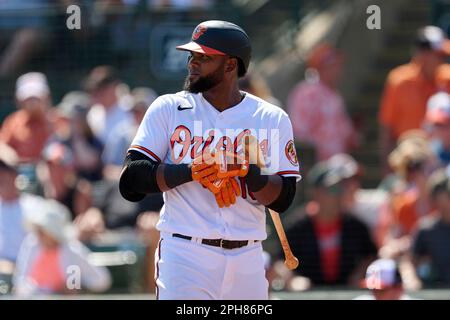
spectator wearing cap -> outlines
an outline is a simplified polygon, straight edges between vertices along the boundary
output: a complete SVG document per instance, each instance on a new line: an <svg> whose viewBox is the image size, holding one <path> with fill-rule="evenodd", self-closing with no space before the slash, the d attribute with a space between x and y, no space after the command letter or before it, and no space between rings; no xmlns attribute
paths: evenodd
<svg viewBox="0 0 450 320"><path fill-rule="evenodd" d="M124 122L117 126L113 131L110 138L105 146L102 156L102 159L105 166L104 173L105 178L114 180L118 180L123 163L123 158L127 151L148 108L158 96L153 89L144 87L139 87L134 89L130 92L129 99L130 110L133 117L133 122L130 126L129 122Z"/></svg>
<svg viewBox="0 0 450 320"><path fill-rule="evenodd" d="M318 160L325 160L337 153L345 153L357 146L359 138L347 113L343 98L337 90L343 62L343 55L340 51L325 42L313 49L307 60L307 78L296 85L289 95L287 105L293 127L294 136L298 142L309 144L313 146Z"/></svg>
<svg viewBox="0 0 450 320"><path fill-rule="evenodd" d="M34 214L27 216L26 220L30 230L21 247L17 262L17 266L13 281L15 294L22 297L29 297L36 295L72 293L80 292L80 289L97 292L107 291L111 284L110 274L106 268L92 265L88 260L89 250L73 237L70 221L70 214L66 208L55 201L48 201L44 206L36 208ZM75 276L77 280L68 281L68 276ZM69 282L72 286L68 286Z"/></svg>
<svg viewBox="0 0 450 320"><path fill-rule="evenodd" d="M406 294L405 293L401 274L400 272L398 263L394 260L390 259L378 259L370 264L367 269L365 279L362 284L362 287L370 290L370 294L364 294L353 299L355 300L415 300Z"/></svg>
<svg viewBox="0 0 450 320"><path fill-rule="evenodd" d="M435 209L434 214L420 220L417 232L414 236L411 254L412 261L416 269L418 277L423 281L424 285L433 286L444 286L448 287L450 284L450 251L448 247L450 240L450 181L448 169L439 169L432 174L428 181L428 191L433 205Z"/></svg>
<svg viewBox="0 0 450 320"><path fill-rule="evenodd" d="M0 131L0 140L13 148L18 153L20 163L37 163L43 148L51 134L51 124L49 119L51 103L50 96L50 90L45 75L37 72L31 72L18 77L16 84L16 102L19 110L8 116L5 120Z"/></svg>
<svg viewBox="0 0 450 320"><path fill-rule="evenodd" d="M363 174L363 170L353 157L347 154L336 154L327 161L330 170L340 173L336 175L342 180L343 190L342 197L343 209L352 214L361 221L369 228L372 237L375 241L378 247L381 243L381 235L382 218L388 209L389 205L389 194L385 190L377 189L362 189L360 181Z"/></svg>
<svg viewBox="0 0 450 320"><path fill-rule="evenodd" d="M123 122L131 126L133 122L131 114L127 111L125 106L120 103L119 90L121 83L115 69L109 66L98 66L92 70L85 80L84 86L86 91L91 95L92 105L87 115L87 122L95 135L105 146L111 134L120 123Z"/></svg>
<svg viewBox="0 0 450 320"><path fill-rule="evenodd" d="M103 145L98 138L95 137L87 121L87 115L90 104L90 98L88 94L80 91L73 91L66 94L60 103L57 107L58 113L58 122L57 131L55 128L55 133L56 139L62 142L72 150L75 169L78 175L90 181L97 181L102 179L102 174L103 164L101 160L101 153L103 149Z"/></svg>
<svg viewBox="0 0 450 320"><path fill-rule="evenodd" d="M327 160L315 165L308 174L308 181L312 188L312 201L308 203L297 221L287 228L287 236L290 242L293 253L301 260L301 267L295 270L295 276L307 277L315 286L331 285L344 285L357 286L362 278L367 265L375 258L377 250L366 225L354 216L346 212L345 195L348 180L355 175L354 167L350 166L335 166ZM295 290L296 278L288 279L288 288Z"/></svg>
<svg viewBox="0 0 450 320"><path fill-rule="evenodd" d="M17 171L18 159L17 155L14 150L5 144L0 143L0 273L12 273L18 254L20 246L25 236L25 231L23 221L26 213L33 213L37 205L45 200L42 198L26 193L21 194L16 185L18 173Z"/></svg>
<svg viewBox="0 0 450 320"><path fill-rule="evenodd" d="M389 171L387 160L388 154L395 148L395 143L402 133L412 129L420 128L425 117L428 99L439 90L450 92L450 65L445 63L446 58L450 55L450 42L443 31L435 26L427 26L418 30L414 45L414 52L410 63L394 68L388 75L381 101L379 116L380 130L380 154L385 173Z"/></svg>
<svg viewBox="0 0 450 320"><path fill-rule="evenodd" d="M450 95L445 92L439 92L429 98L427 105L427 110L424 123L425 129L429 132L431 140L431 149L439 162L438 167L445 167L450 164Z"/></svg>

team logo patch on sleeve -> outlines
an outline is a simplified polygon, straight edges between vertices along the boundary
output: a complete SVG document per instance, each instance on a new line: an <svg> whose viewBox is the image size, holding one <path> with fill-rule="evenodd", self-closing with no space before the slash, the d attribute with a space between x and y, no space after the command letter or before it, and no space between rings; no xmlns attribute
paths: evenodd
<svg viewBox="0 0 450 320"><path fill-rule="evenodd" d="M285 149L285 153L287 158L290 162L292 164L296 166L298 166L298 160L295 147L293 140L289 140L286 145Z"/></svg>

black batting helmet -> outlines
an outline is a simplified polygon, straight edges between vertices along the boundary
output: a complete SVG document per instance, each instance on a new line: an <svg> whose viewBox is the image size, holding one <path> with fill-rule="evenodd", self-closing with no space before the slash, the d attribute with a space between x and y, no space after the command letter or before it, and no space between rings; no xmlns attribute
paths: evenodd
<svg viewBox="0 0 450 320"><path fill-rule="evenodd" d="M235 24L229 22L217 20L203 21L194 29L190 43L175 47L180 50L197 52L209 55L227 55L237 57L240 62L239 76L244 76L249 66L251 55L251 46L249 38L243 29Z"/></svg>

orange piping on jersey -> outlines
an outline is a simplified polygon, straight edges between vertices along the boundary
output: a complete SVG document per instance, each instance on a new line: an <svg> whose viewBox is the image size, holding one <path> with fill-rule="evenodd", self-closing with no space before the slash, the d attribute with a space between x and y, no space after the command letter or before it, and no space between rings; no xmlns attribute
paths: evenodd
<svg viewBox="0 0 450 320"><path fill-rule="evenodd" d="M132 148L138 149L144 151L153 157L159 162L162 162L158 156L148 149L144 147L137 145L133 145L129 148L131 149Z"/></svg>
<svg viewBox="0 0 450 320"><path fill-rule="evenodd" d="M292 174L299 175L299 172L297 171L293 171L293 170L291 171L282 171L275 173L278 175Z"/></svg>

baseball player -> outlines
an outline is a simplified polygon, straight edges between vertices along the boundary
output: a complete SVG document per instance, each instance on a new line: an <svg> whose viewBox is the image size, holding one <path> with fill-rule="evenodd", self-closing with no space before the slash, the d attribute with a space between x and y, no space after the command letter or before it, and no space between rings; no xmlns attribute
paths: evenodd
<svg viewBox="0 0 450 320"><path fill-rule="evenodd" d="M296 182L300 180L298 160L295 152L291 122L283 110L238 88L238 78L244 76L250 63L251 45L247 34L237 25L223 21L204 21L195 28L190 43L176 47L189 52L188 72L183 91L158 97L149 108L127 153L120 180L120 190L123 197L131 201L140 201L148 193L163 192L164 202L157 227L161 235L158 248L155 254L157 299L268 299L268 283L265 276L262 242L266 237L265 206L282 213L290 206L296 192Z"/></svg>

